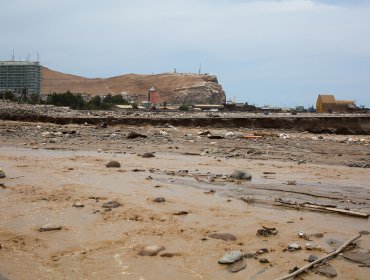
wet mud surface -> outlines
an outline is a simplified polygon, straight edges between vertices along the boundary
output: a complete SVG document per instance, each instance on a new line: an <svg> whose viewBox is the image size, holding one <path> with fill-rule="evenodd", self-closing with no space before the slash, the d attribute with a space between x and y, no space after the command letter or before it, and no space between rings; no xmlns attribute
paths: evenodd
<svg viewBox="0 0 370 280"><path fill-rule="evenodd" d="M369 169L349 166L366 166L370 159L369 136L361 136L300 133L286 130L238 129L215 128L207 131L201 128L162 126L147 126L139 127L124 125L102 127L98 125L60 125L41 123L2 121L0 125L0 167L7 176L0 179L0 273L10 279L169 279L275 279L287 274L295 266L302 267L311 254L321 257L335 249L362 230L370 231L369 219L324 211L313 211L297 207L293 209L277 204L281 200L299 204L308 203L370 214L370 184ZM366 265L370 247L370 235L364 235L348 253L328 261L337 272L337 279L367 279L369 269ZM228 251L237 250L254 255L261 248L269 249L257 258L245 258L246 267L236 273L229 272L226 266L217 263ZM154 256L142 256L138 253L147 245L155 245L166 248ZM242 180L229 177L236 170L242 170L252 175L252 180ZM256 232L264 226L277 228L277 235L257 236ZM210 238L211 233L229 233L236 237L235 241ZM59 231L39 231L40 227L51 223L62 227ZM311 271L299 279L326 279ZM286 249L290 243L298 243L303 249L291 252ZM112 160L118 161L121 167L107 169L106 164ZM146 136L128 140L127 135L133 131ZM118 207L108 208L102 206L109 201L118 201ZM305 248L307 241L317 248L311 251ZM153 153L156 157L142 158L143 153ZM299 237L301 231L307 234L309 241ZM75 207L79 201L84 207ZM261 138L244 138L251 135ZM264 257L269 263L260 262ZM213 138L208 135L223 136Z"/></svg>

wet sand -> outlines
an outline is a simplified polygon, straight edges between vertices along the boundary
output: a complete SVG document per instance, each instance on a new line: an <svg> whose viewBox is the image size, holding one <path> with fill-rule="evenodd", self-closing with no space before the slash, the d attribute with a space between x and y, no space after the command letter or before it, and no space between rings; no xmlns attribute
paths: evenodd
<svg viewBox="0 0 370 280"><path fill-rule="evenodd" d="M274 279L287 274L291 268L304 266L310 253L322 257L336 246L332 241L342 243L362 230L370 230L369 219L329 213L289 209L274 205L276 198L293 201L335 205L340 208L349 208L366 213L370 212L370 198L369 168L346 167L347 162L369 161L370 136L320 135L324 138L317 141L317 135L284 131L235 129L232 136L214 140L199 134L200 128L154 127L109 126L105 129L93 126L41 124L3 121L0 126L0 166L6 173L6 178L0 180L3 185L0 189L0 271L10 279L170 279ZM270 252L261 256L268 259L271 264L264 264L254 259L246 259L247 268L233 275L216 262L229 250L240 250L244 253L252 253L261 248L268 248ZM338 257L328 262L338 271L337 279L366 279L370 269ZM300 230L309 234L324 233L322 238L312 238L312 243L323 248L319 251L304 250L305 241L297 236ZM143 245L164 245L166 250L153 257L145 257L137 255ZM235 170L244 170L253 175L252 181L224 179ZM212 232L227 232L236 235L237 241L223 241L207 237ZM278 235L269 237L257 237L255 232L263 226L276 227ZM51 222L63 226L61 231L39 232L40 227ZM362 236L358 244L361 249L370 251L370 236ZM101 206L112 199L122 204L108 212ZM289 243L298 243L304 249L292 253L285 250ZM148 138L126 139L129 131L144 133ZM121 163L121 168L106 168L105 163L114 159ZM251 133L263 135L262 139L244 139L239 137ZM303 279L320 279L324 277L311 272L300 277ZM223 135L229 130L212 128L211 134ZM155 152L155 158L141 158L144 152ZM155 197L165 197L165 203L152 202ZM85 207L76 209L72 204L81 201ZM173 257L160 257L165 252L174 253ZM187 215L172 215L179 211L188 211ZM287 181L296 181L293 186Z"/></svg>

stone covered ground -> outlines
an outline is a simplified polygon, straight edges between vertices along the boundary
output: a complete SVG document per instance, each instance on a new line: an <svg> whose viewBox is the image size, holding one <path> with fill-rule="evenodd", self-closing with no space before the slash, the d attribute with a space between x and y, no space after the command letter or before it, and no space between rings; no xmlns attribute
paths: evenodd
<svg viewBox="0 0 370 280"><path fill-rule="evenodd" d="M47 123L0 121L0 167L6 177L0 179L0 279L174 279L277 279L296 267L305 266L310 258L324 256L361 231L365 234L352 246L320 268L313 269L296 279L324 279L335 274L337 279L368 279L370 260L370 237L364 233L370 230L368 215L370 211L370 136L355 135L315 134L285 130L234 128L175 127L167 124L157 126L99 125L59 125ZM218 263L222 256L236 250L230 257L243 258L232 265ZM119 167L106 167L109 161L118 161ZM326 207L328 211L313 211L314 206Z"/></svg>

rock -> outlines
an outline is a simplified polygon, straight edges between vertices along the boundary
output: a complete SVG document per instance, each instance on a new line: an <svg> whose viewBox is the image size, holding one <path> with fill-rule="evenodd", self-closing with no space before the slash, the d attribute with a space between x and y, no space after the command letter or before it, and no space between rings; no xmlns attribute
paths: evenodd
<svg viewBox="0 0 370 280"><path fill-rule="evenodd" d="M75 202L72 206L77 208L81 208L85 206L84 205L82 202Z"/></svg>
<svg viewBox="0 0 370 280"><path fill-rule="evenodd" d="M130 132L127 136L126 138L129 139L143 138L147 138L147 136L142 134L140 134L136 132Z"/></svg>
<svg viewBox="0 0 370 280"><path fill-rule="evenodd" d="M252 175L246 172L242 171L234 171L230 176L230 177L235 179L250 180L252 179Z"/></svg>
<svg viewBox="0 0 370 280"><path fill-rule="evenodd" d="M287 185L296 185L296 181L294 180L290 181L289 182L288 180Z"/></svg>
<svg viewBox="0 0 370 280"><path fill-rule="evenodd" d="M5 173L1 168L0 170L0 178L5 178L6 177Z"/></svg>
<svg viewBox="0 0 370 280"><path fill-rule="evenodd" d="M337 276L337 273L335 269L331 266L327 264L328 265L323 265L314 269L315 273L325 276L329 278L333 278Z"/></svg>
<svg viewBox="0 0 370 280"><path fill-rule="evenodd" d="M263 263L271 263L265 258L262 258L258 260L260 261L258 262Z"/></svg>
<svg viewBox="0 0 370 280"><path fill-rule="evenodd" d="M108 209L116 208L122 205L119 202L115 201L110 201L105 203L101 206L104 208L110 208Z"/></svg>
<svg viewBox="0 0 370 280"><path fill-rule="evenodd" d="M317 260L319 258L317 256L311 255L310 255L308 259L307 258L308 262L313 262Z"/></svg>
<svg viewBox="0 0 370 280"><path fill-rule="evenodd" d="M238 272L246 268L247 266L247 264L244 259L240 259L240 260L235 262L235 263L229 265L228 267L228 271L234 273Z"/></svg>
<svg viewBox="0 0 370 280"><path fill-rule="evenodd" d="M365 266L370 267L370 255L368 252L356 251L345 251L342 256L347 259L357 263L359 263Z"/></svg>
<svg viewBox="0 0 370 280"><path fill-rule="evenodd" d="M208 135L207 137L210 139L224 139L224 136L220 135Z"/></svg>
<svg viewBox="0 0 370 280"><path fill-rule="evenodd" d="M198 135L209 135L212 133L208 130L202 130L198 132Z"/></svg>
<svg viewBox="0 0 370 280"><path fill-rule="evenodd" d="M288 251L294 251L301 250L301 246L295 243L292 243L288 245Z"/></svg>
<svg viewBox="0 0 370 280"><path fill-rule="evenodd" d="M238 250L233 250L235 251L232 251L223 256L218 262L220 264L231 264L243 258L243 254L242 252Z"/></svg>
<svg viewBox="0 0 370 280"><path fill-rule="evenodd" d="M174 257L175 254L167 252L165 253L163 253L159 256L164 257L170 258Z"/></svg>
<svg viewBox="0 0 370 280"><path fill-rule="evenodd" d="M256 234L258 236L268 237L270 236L275 235L279 232L274 227L270 228L270 227L263 226L263 228L258 230Z"/></svg>
<svg viewBox="0 0 370 280"><path fill-rule="evenodd" d="M156 198L152 201L159 203L165 202L165 199L162 197L158 197Z"/></svg>
<svg viewBox="0 0 370 280"><path fill-rule="evenodd" d="M315 233L311 235L314 237L317 238L321 238L325 235L322 233Z"/></svg>
<svg viewBox="0 0 370 280"><path fill-rule="evenodd" d="M298 233L298 235L301 239L302 238L306 239L307 237L305 232L301 231Z"/></svg>
<svg viewBox="0 0 370 280"><path fill-rule="evenodd" d="M152 158L156 156L152 153L148 152L146 154L145 152L142 156L142 158Z"/></svg>
<svg viewBox="0 0 370 280"><path fill-rule="evenodd" d="M318 245L314 245L313 243L306 243L305 246L306 249L309 250L322 250L322 247Z"/></svg>
<svg viewBox="0 0 370 280"><path fill-rule="evenodd" d="M40 232L51 231L61 230L62 228L62 226L52 223L48 223L50 224L47 224L39 228L39 230Z"/></svg>
<svg viewBox="0 0 370 280"><path fill-rule="evenodd" d="M353 161L347 163L345 164L349 167L366 168L370 168L370 160L366 162L366 161L353 162Z"/></svg>
<svg viewBox="0 0 370 280"><path fill-rule="evenodd" d="M100 122L99 127L102 128L107 128L108 124L105 122Z"/></svg>
<svg viewBox="0 0 370 280"><path fill-rule="evenodd" d="M106 165L107 168L120 168L121 166L119 162L117 161L113 161L115 160L108 162Z"/></svg>
<svg viewBox="0 0 370 280"><path fill-rule="evenodd" d="M235 133L231 132L226 132L225 135L225 137L230 137L235 136Z"/></svg>
<svg viewBox="0 0 370 280"><path fill-rule="evenodd" d="M188 213L188 211L180 211L173 213L173 215L187 215Z"/></svg>
<svg viewBox="0 0 370 280"><path fill-rule="evenodd" d="M155 256L161 251L165 250L165 248L164 246L154 245L146 245L148 246L144 246L139 253L140 256Z"/></svg>
<svg viewBox="0 0 370 280"><path fill-rule="evenodd" d="M262 248L258 250L257 249L256 254L262 254L267 253L270 251L266 248Z"/></svg>
<svg viewBox="0 0 370 280"><path fill-rule="evenodd" d="M209 237L214 239L218 239L226 241L236 241L237 239L233 234L227 233L213 233L209 234Z"/></svg>
<svg viewBox="0 0 370 280"><path fill-rule="evenodd" d="M250 259L251 258L256 258L256 254L254 253L246 253L245 255L244 253L244 258Z"/></svg>

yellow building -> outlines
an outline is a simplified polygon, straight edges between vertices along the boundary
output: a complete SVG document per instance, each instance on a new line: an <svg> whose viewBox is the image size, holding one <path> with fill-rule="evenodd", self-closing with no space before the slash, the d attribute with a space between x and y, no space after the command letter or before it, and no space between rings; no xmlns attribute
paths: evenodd
<svg viewBox="0 0 370 280"><path fill-rule="evenodd" d="M316 106L316 112L319 113L328 113L337 112L344 113L355 110L356 109L355 102L351 100L335 100L335 99L334 95L319 95L317 99Z"/></svg>
<svg viewBox="0 0 370 280"><path fill-rule="evenodd" d="M319 95L317 99L316 106L316 112L319 113L328 113L333 112L333 110L335 106L335 99L334 95Z"/></svg>

